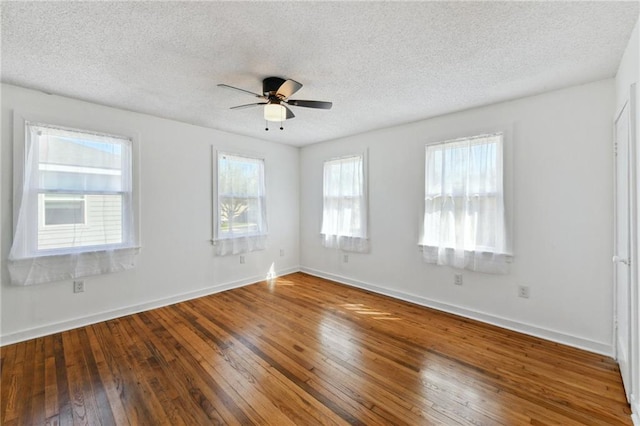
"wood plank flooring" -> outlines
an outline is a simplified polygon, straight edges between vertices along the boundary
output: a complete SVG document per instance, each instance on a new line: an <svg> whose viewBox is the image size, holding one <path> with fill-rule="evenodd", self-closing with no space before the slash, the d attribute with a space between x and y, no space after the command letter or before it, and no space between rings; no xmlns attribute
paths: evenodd
<svg viewBox="0 0 640 426"><path fill-rule="evenodd" d="M277 425L404 424L484 425L555 424L630 425L630 414L615 361L608 358L312 277L298 272L269 283L261 283L170 306L8 346L1 348L1 424L6 425L77 424L100 425L153 425L268 424Z"/></svg>

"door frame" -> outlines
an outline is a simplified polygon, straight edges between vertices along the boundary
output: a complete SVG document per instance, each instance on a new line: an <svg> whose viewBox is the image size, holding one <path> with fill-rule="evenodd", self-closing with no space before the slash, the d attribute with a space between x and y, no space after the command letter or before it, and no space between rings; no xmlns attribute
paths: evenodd
<svg viewBox="0 0 640 426"><path fill-rule="evenodd" d="M628 382L631 389L624 389L629 398L629 402L632 406L640 396L638 377L640 373L640 367L638 364L639 352L639 316L638 259L637 243L638 239L638 217L637 200L638 196L637 171L638 158L637 157L636 123L637 115L637 89L635 83L630 86L629 98L616 113L614 121L614 202L614 252L617 246L617 231L618 227L617 208L618 185L617 174L617 143L616 124L622 113L628 108L629 122L628 161L629 225L629 295L630 299L629 312L629 375ZM616 359L618 359L618 307L617 298L618 284L617 269L614 265L613 272L613 301L614 305L613 338L613 352Z"/></svg>

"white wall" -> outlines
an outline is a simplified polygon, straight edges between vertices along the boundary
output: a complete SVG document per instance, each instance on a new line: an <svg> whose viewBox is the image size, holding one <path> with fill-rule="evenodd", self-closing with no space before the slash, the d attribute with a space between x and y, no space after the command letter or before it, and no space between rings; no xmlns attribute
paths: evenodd
<svg viewBox="0 0 640 426"><path fill-rule="evenodd" d="M614 80L605 80L541 95L456 113L410 124L304 147L301 153L301 266L305 271L533 334L607 354L612 354L612 115L615 99ZM453 285L453 268L424 264L417 245L424 186L424 147L426 142L472 135L501 128L507 130L506 149L510 151L511 163L507 165L507 181L511 186L512 219L515 258L508 275L492 275L463 271L463 286ZM369 149L370 231L372 249L370 254L349 254L349 263L343 263L341 252L322 248L319 236L322 212L322 163L325 159ZM530 286L530 299L517 298L517 285Z"/></svg>
<svg viewBox="0 0 640 426"><path fill-rule="evenodd" d="M616 89L616 115L629 99L630 93L630 86L635 82L638 87L640 74L640 48L639 21L637 21L628 44L626 48L615 79ZM631 360L636 377L632 379L632 399L631 404L635 423L640 426L640 325L640 315L638 311L640 304L640 293L638 289L637 275L633 284L635 291L632 309L631 330L634 336L632 340L634 347ZM636 153L637 187L639 191L635 198L640 201L640 108L636 108ZM640 265L640 252L638 254L634 265ZM637 224L640 224L640 209L638 209ZM640 102L640 93L636 93L636 99ZM640 229L637 229L638 233L638 241L640 241ZM640 87L635 88L640 92Z"/></svg>
<svg viewBox="0 0 640 426"><path fill-rule="evenodd" d="M223 289L264 279L273 262L278 273L299 270L299 149L140 114L46 94L8 85L2 85L1 184L1 288L1 336L3 344L25 339ZM142 248L137 267L132 271L85 278L85 293L74 294L69 281L22 287L10 286L5 263L12 239L12 144L13 110L60 119L77 127L138 136L140 143L141 226ZM238 256L215 257L210 243L212 218L211 195L211 146L231 152L257 154L265 157L269 230L269 250L246 254L246 263L241 265ZM280 258L280 249L284 249L285 256Z"/></svg>

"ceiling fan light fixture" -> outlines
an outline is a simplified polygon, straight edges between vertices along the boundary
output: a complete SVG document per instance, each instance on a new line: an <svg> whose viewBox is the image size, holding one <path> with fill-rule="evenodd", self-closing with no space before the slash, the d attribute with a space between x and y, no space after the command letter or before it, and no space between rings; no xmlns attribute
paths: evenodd
<svg viewBox="0 0 640 426"><path fill-rule="evenodd" d="M268 121L276 122L280 122L285 120L287 116L286 110L284 106L278 103L271 103L264 106L264 119Z"/></svg>

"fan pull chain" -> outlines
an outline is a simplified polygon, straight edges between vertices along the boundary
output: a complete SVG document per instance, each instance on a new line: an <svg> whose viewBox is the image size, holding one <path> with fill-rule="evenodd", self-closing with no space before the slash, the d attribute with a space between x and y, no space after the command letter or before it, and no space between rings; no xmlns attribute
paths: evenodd
<svg viewBox="0 0 640 426"><path fill-rule="evenodd" d="M284 109L281 109L281 123L280 130L283 130L283 124L284 118L283 116L284 112L283 114Z"/></svg>
<svg viewBox="0 0 640 426"><path fill-rule="evenodd" d="M269 129L268 125L268 121L266 120L265 119L265 124L266 128L265 126L265 131L268 131Z"/></svg>

